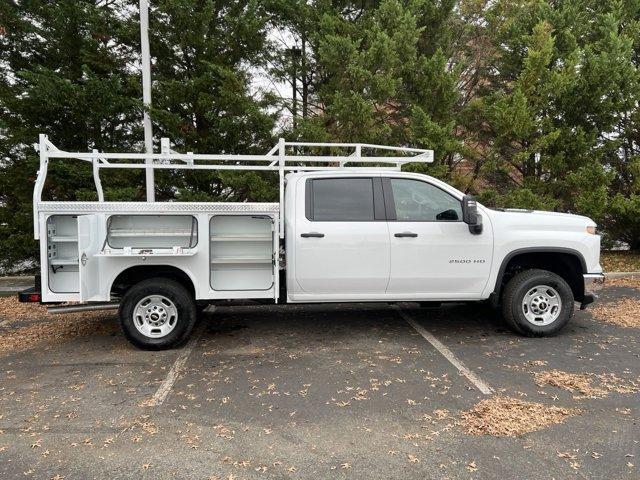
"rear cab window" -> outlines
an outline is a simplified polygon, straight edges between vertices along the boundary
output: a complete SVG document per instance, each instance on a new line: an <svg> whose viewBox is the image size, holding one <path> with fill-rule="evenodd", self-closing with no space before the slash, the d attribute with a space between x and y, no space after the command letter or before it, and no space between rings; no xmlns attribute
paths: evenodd
<svg viewBox="0 0 640 480"><path fill-rule="evenodd" d="M306 187L306 195L305 216L311 221L355 222L384 220L384 205L381 180L377 177L366 177L342 178L312 178L307 180Z"/></svg>

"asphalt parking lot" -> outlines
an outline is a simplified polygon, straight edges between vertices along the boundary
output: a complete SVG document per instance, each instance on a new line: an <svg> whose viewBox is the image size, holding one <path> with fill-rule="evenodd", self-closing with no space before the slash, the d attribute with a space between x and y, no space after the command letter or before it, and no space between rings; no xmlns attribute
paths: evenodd
<svg viewBox="0 0 640 480"><path fill-rule="evenodd" d="M221 307L207 313L192 341L183 350L148 352L136 350L121 336L113 313L66 318L57 332L55 316L4 311L0 327L0 478L195 478L199 479L286 478L485 478L554 479L569 478L640 478L640 329L604 322L592 312L580 312L558 337L542 339L521 338L507 331L491 308L477 305L453 305L431 310L407 303L398 307L379 305ZM603 287L600 304L633 316L633 305L640 305L638 282ZM490 407L488 416L468 414L484 402L506 397L502 407ZM553 418L557 419L526 434L518 430ZM508 416L522 401L524 421Z"/></svg>

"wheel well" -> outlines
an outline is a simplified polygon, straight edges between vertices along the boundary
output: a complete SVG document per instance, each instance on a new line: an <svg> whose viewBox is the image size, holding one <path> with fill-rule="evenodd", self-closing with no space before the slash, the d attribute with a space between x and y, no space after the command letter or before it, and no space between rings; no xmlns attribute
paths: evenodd
<svg viewBox="0 0 640 480"><path fill-rule="evenodd" d="M501 268L494 293L499 296L502 290L507 283L513 276L522 271L530 269L542 269L555 273L564 279L571 288L576 301L581 301L584 297L584 283L583 276L584 270L583 263L577 254L566 252L546 251L526 252L516 254L509 258Z"/></svg>
<svg viewBox="0 0 640 480"><path fill-rule="evenodd" d="M156 277L162 277L176 281L182 285L195 297L195 287L189 276L183 271L177 267L166 265L149 265L147 266L136 266L127 268L120 273L113 282L110 291L112 298L117 297L121 297L127 289L143 280Z"/></svg>

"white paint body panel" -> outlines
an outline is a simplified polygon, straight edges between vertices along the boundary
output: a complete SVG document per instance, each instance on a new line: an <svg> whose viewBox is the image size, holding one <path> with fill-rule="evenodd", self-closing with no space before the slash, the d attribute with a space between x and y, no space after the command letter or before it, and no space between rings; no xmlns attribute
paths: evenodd
<svg viewBox="0 0 640 480"><path fill-rule="evenodd" d="M415 294L425 299L438 298L479 298L484 290L490 272L493 252L493 234L490 223L485 225L482 233L478 235L471 235L467 225L462 222L397 222L388 222L390 231L391 249L391 265L389 283L386 293L390 295L397 294ZM417 233L419 237L395 237L395 233L412 232Z"/></svg>
<svg viewBox="0 0 640 480"><path fill-rule="evenodd" d="M108 300L107 292L102 287L103 280L102 269L104 258L98 255L101 249L100 239L104 237L104 233L105 219L103 214L85 215L78 217L78 247L79 269L79 300L83 302Z"/></svg>
<svg viewBox="0 0 640 480"><path fill-rule="evenodd" d="M364 222L334 222L330 221L312 222L305 217L305 182L299 182L296 187L293 210L295 217L291 238L295 251L295 262L287 264L295 275L295 283L301 293L322 298L326 295L377 295L385 293L389 279L390 263L389 234L387 223L379 221ZM301 233L324 233L324 238L302 238Z"/></svg>
<svg viewBox="0 0 640 480"><path fill-rule="evenodd" d="M279 275L275 275L272 287L264 290L237 290L217 291L210 286L210 218L219 215L258 215L270 217L274 223L274 233L278 228L278 205L269 203L233 204L211 203L83 202L42 202L37 206L41 231L46 232L46 219L52 215L78 216L81 233L78 237L78 253L80 258L83 252L87 254L86 266L80 266L80 288L78 292L59 294L48 289L47 239L43 237L41 243L42 300L46 302L67 301L111 301L111 287L119 274L130 267L143 266L168 266L178 268L190 278L194 286L196 299L209 300L222 300L232 298L277 298ZM110 215L145 215L149 214L160 215L193 215L197 219L198 245L178 255L171 254L127 255L122 249L112 248L105 244L106 222ZM278 269L278 236L274 234L272 244L274 255L274 271Z"/></svg>

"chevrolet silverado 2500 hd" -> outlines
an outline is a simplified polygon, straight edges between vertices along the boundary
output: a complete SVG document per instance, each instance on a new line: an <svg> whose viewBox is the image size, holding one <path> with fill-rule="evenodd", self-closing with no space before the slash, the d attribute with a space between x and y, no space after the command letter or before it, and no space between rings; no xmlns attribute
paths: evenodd
<svg viewBox="0 0 640 480"><path fill-rule="evenodd" d="M75 153L58 150L44 135L39 136L40 167L34 191L34 235L40 242L40 285L20 295L22 301L41 301L57 312L117 308L124 334L137 347L155 349L174 347L188 340L199 310L208 304L238 299L251 299L281 303L353 302L460 302L489 301L500 307L505 320L518 333L536 336L553 335L571 319L576 301L583 308L596 298L588 286L604 279L599 261L600 241L594 221L582 216L548 212L489 209L447 184L430 176L402 171L404 164L433 161L433 153L429 150L361 144L329 144L280 141L267 155L206 155L175 153L164 138L160 154ZM116 168L160 169L253 170L278 173L281 197L278 203L104 202L99 171ZM98 202L42 201L42 194L49 161L72 158L92 163ZM364 152L383 152L379 157Z"/></svg>

